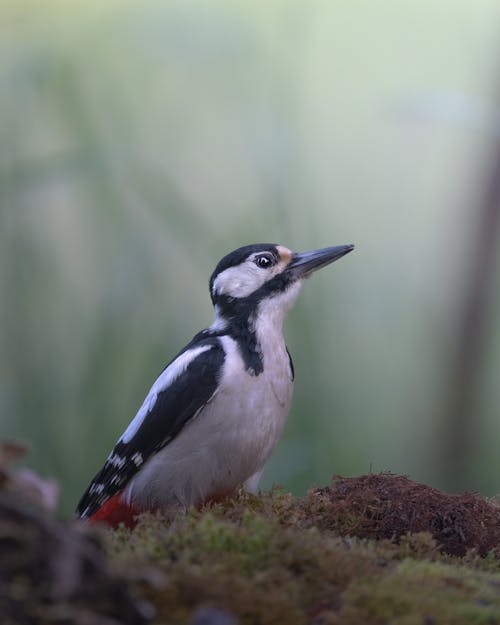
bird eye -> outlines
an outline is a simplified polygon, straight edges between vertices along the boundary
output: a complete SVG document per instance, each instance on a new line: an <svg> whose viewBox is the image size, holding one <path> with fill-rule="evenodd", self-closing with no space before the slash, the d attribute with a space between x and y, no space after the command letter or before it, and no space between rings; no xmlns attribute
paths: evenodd
<svg viewBox="0 0 500 625"><path fill-rule="evenodd" d="M254 260L255 264L261 268L267 268L271 267L274 263L272 258L270 255L264 254L265 255L260 255L255 258Z"/></svg>

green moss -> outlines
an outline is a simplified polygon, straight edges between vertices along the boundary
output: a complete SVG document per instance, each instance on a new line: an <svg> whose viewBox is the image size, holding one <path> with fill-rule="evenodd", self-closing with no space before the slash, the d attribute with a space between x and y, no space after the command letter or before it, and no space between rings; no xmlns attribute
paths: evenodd
<svg viewBox="0 0 500 625"><path fill-rule="evenodd" d="M455 625L463 623L470 625L491 625L500 621L500 575L492 575L438 562L433 563L407 559L378 579L364 579L353 584L344 594L345 607L341 612L342 623L351 624L365 623L376 624L419 625L423 623L445 625Z"/></svg>
<svg viewBox="0 0 500 625"><path fill-rule="evenodd" d="M107 540L112 561L122 571L128 571L130 580L156 608L156 623L188 624L194 610L205 605L214 606L237 616L242 625L303 624L339 625L418 624L463 625L500 623L500 561L492 554L483 559L471 551L463 559L442 554L436 541L429 533L407 534L401 537L398 544L389 540L366 540L340 536L335 530L315 527L304 513L303 501L297 500L279 490L256 497L241 493L235 498L205 509L175 516L145 515L133 532L125 529L108 533Z"/></svg>

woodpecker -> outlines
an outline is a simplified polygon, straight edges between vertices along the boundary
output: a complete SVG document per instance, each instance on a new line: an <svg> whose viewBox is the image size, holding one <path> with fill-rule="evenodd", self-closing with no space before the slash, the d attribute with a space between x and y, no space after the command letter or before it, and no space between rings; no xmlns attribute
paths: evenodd
<svg viewBox="0 0 500 625"><path fill-rule="evenodd" d="M166 366L154 383L139 410L78 503L77 514L83 519L106 522L115 528L120 522L133 528L136 516L142 511L164 509L174 505L199 506L227 495L241 486L255 494L265 464L281 436L291 404L294 378L293 364L283 336L283 321L298 295L305 278L353 250L353 245L334 246L304 253L295 253L280 244L255 244L239 248L221 259L210 278L209 289L215 312L215 321L210 327L196 334L189 344Z"/></svg>

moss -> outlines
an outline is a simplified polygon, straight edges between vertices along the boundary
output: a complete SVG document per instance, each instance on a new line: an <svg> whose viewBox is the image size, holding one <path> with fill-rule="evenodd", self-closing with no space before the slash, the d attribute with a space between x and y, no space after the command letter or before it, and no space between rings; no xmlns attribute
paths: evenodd
<svg viewBox="0 0 500 625"><path fill-rule="evenodd" d="M473 545L463 557L451 556L442 546L430 525L425 532L392 532L391 537L359 538L352 529L363 527L365 516L359 514L359 499L354 497L355 505L350 510L343 501L344 518L337 509L334 518L330 495L310 493L305 499L296 499L278 489L256 497L244 493L201 510L167 516L148 514L143 516L135 530L108 531L107 538L112 561L122 571L129 571L129 582L156 607L155 623L192 624L192 615L203 606L211 606L235 616L242 625L301 624L329 625L428 624L460 625L500 623L500 563L496 547L481 555L480 545ZM380 475L376 486L388 493L387 482L397 476ZM411 491L415 484L403 477L398 483ZM380 515L372 515L384 527L387 531L387 519ZM371 479L369 500L372 504L375 482ZM474 500L473 510L481 510L481 502ZM492 508L486 507L486 517L491 520ZM401 508L398 501L393 501L392 509ZM398 524L405 514L397 513ZM367 482L360 478L363 489ZM386 496L384 505L390 505Z"/></svg>
<svg viewBox="0 0 500 625"><path fill-rule="evenodd" d="M154 591L147 594L157 608L159 621L183 623L190 611L203 604L215 605L238 615L246 623L305 623L305 615L323 601L324 596L334 599L356 578L367 573L375 574L379 567L368 554L360 550L355 552L339 538L326 538L315 528L300 530L282 526L276 518L263 516L260 512L246 510L237 521L234 517L234 508L230 519L224 518L224 511L219 509L217 514L210 510L177 518L173 524L166 527L160 517L145 517L126 542L123 531L119 538L111 535L112 549L115 560L121 569L140 563L144 566L153 564L160 565L167 581L161 592Z"/></svg>
<svg viewBox="0 0 500 625"><path fill-rule="evenodd" d="M113 531L74 522L61 522L9 493L0 491L0 578L4 591L0 593L0 609L5 623L87 623L203 625L500 625L500 507L475 495L449 495L399 476L380 474L347 479L336 477L328 488L312 490L304 499L296 499L279 489L257 496L242 493L200 510L170 510L167 514L143 514L134 530L123 528Z"/></svg>
<svg viewBox="0 0 500 625"><path fill-rule="evenodd" d="M451 564L422 562L407 559L378 580L366 579L352 585L344 595L345 608L340 611L340 621L347 624L370 623L376 624L393 623L400 625L419 625L423 624L456 625L462 623L472 625L489 625L500 622L500 575L491 576L486 573L468 570L464 567L455 567Z"/></svg>
<svg viewBox="0 0 500 625"><path fill-rule="evenodd" d="M500 507L473 493L449 494L426 485L415 482L404 476L383 473L350 478L335 476L329 486L311 491L302 505L305 518L322 528L360 537L379 539L383 538L396 539L408 533L430 532L444 553L463 556L470 549L475 549L483 556L491 551L500 550Z"/></svg>

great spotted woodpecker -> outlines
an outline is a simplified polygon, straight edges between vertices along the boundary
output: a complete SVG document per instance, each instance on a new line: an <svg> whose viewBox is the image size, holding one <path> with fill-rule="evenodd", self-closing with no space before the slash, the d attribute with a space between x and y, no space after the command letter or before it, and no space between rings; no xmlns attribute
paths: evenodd
<svg viewBox="0 0 500 625"><path fill-rule="evenodd" d="M132 528L135 516L142 511L164 509L177 503L182 506L199 505L230 493L240 486L251 492L256 492L264 466L281 435L291 404L294 374L292 361L282 334L283 319L294 303L305 278L353 250L353 245L336 246L299 254L277 244L256 244L239 248L226 256L219 262L209 281L210 292L215 311L215 321L209 328L202 331L170 362L155 381L138 412L116 444L104 465L94 478L78 504L77 513L82 519L101 520L115 527L121 522Z"/></svg>

